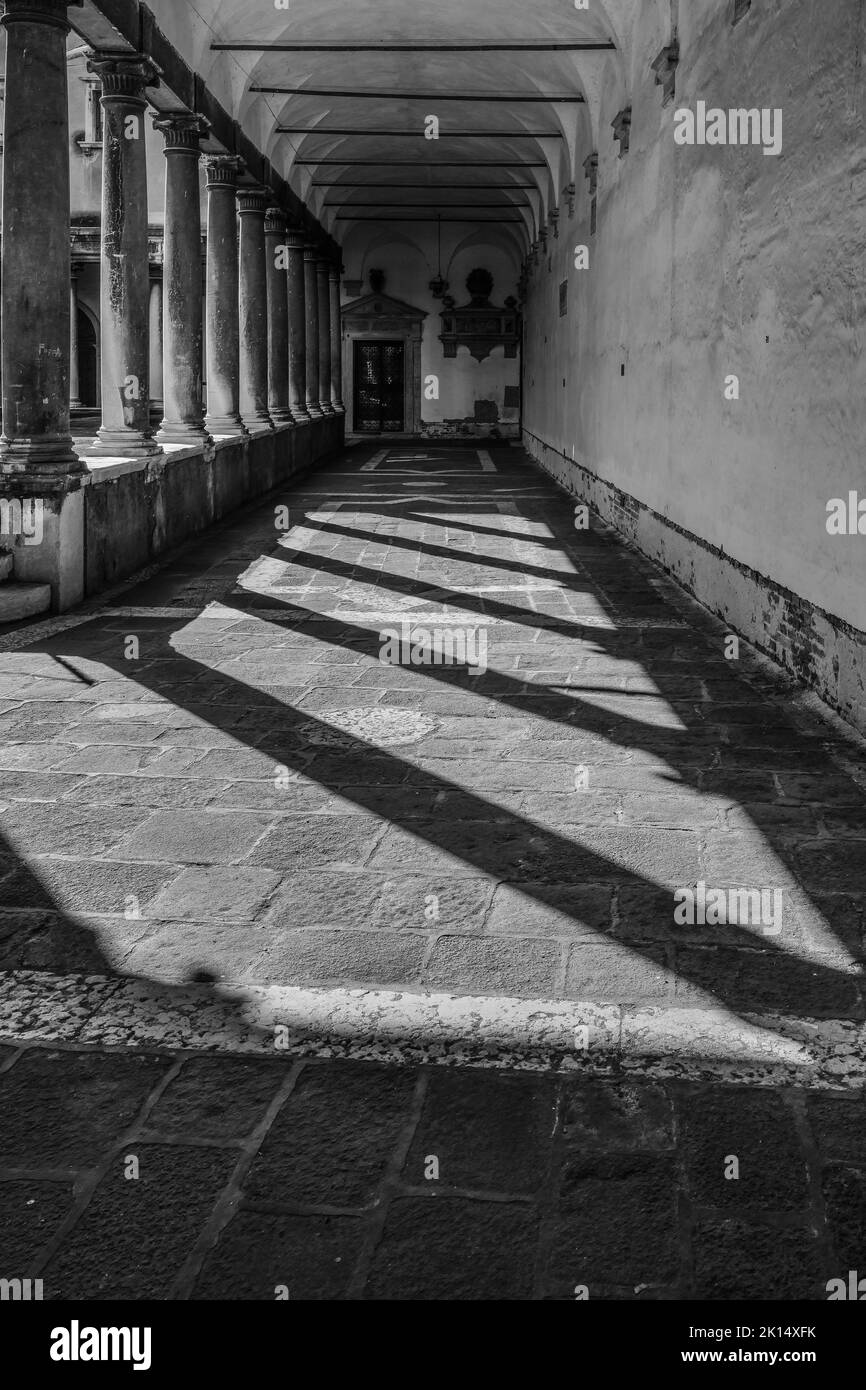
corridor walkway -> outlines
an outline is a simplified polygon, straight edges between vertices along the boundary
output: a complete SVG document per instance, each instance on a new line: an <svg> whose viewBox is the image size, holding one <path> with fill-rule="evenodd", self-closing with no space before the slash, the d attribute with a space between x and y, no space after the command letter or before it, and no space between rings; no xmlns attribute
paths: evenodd
<svg viewBox="0 0 866 1390"><path fill-rule="evenodd" d="M823 1297L824 1283L862 1262L866 762L857 741L814 715L795 691L609 532L595 529L517 448L410 446L357 448L190 546L167 566L80 612L0 639L3 874L0 902L0 1072L2 1197L21 1226L21 1257L56 1290L97 1297L101 1287L152 1297L155 1278L173 1296L269 1297L284 1282L300 1297L569 1297L583 1283L598 1297ZM115 1222L125 1194L120 1153L151 1154L137 1215ZM159 1252L132 1258L142 1231L159 1229ZM722 1181L729 1154L741 1156L745 1182ZM439 1180L425 1172L429 1157L447 1155ZM452 1268L454 1242L474 1257Z"/></svg>

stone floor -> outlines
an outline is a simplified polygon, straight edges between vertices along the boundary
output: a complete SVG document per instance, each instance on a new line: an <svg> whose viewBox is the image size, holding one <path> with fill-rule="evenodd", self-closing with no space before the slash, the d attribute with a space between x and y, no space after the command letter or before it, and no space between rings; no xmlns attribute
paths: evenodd
<svg viewBox="0 0 866 1390"><path fill-rule="evenodd" d="M258 1059L28 1048L0 1076L0 1212L6 1277L42 1277L45 1299L513 1299L826 1299L826 1282L863 1268L866 1116L861 1098L726 1086L499 1073L480 1069L410 1068L338 1061L286 1063ZM732 1156L739 1161L739 1179L726 1178Z"/></svg>
<svg viewBox="0 0 866 1390"><path fill-rule="evenodd" d="M792 685L744 649L733 659L725 631L608 531L582 529L573 505L515 448L358 447L187 548L166 566L80 612L0 638L0 1037L6 1042L0 1182L16 1255L58 1295L149 1297L157 1280L170 1297L270 1297L284 1283L299 1297L573 1297L579 1283L597 1297L819 1297L826 1281L862 1264L866 1159L863 962L866 939L866 763L861 742L820 718ZM675 891L778 891L773 919L675 923ZM474 666L381 660L388 629L467 640ZM124 1181L120 1155L146 1152L139 1183ZM741 1158L740 1181L720 1177L728 1155ZM439 1156L439 1181L423 1176L427 1156ZM123 1238L108 1240L123 1203Z"/></svg>

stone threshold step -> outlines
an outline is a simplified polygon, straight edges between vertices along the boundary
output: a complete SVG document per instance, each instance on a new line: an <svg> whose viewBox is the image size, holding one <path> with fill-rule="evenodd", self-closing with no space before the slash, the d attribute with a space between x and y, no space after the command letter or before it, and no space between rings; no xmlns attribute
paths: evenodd
<svg viewBox="0 0 866 1390"><path fill-rule="evenodd" d="M0 974L0 1044L159 1049L281 1057L305 1056L338 1057L405 1064L464 1065L686 1079L718 1078L730 1083L794 1085L819 1088L862 1087L866 1078L866 1028L850 1021L733 1014L722 1008L633 1008L547 999L414 993L403 990L262 986L224 979L219 985L181 985L136 979L15 971Z"/></svg>
<svg viewBox="0 0 866 1390"><path fill-rule="evenodd" d="M19 621L48 612L51 606L51 586L47 584L32 584L9 580L0 583L0 625Z"/></svg>

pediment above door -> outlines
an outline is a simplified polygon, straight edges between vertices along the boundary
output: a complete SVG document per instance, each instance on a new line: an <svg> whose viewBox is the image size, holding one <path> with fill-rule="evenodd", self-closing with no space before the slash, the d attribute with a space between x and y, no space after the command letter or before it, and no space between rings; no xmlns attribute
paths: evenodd
<svg viewBox="0 0 866 1390"><path fill-rule="evenodd" d="M379 333L395 332L420 337L423 321L428 316L427 312L394 297L381 293L370 293L343 306L341 313L344 328L356 333L374 332Z"/></svg>

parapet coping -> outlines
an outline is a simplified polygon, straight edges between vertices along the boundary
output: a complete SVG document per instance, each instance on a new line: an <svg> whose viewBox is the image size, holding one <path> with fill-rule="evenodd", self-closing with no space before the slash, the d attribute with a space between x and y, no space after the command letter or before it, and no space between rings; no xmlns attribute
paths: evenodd
<svg viewBox="0 0 866 1390"><path fill-rule="evenodd" d="M163 444L163 453L147 457L115 456L101 456L79 453L79 457L89 471L81 481L84 486L98 486L122 477L144 472L149 469L163 470L171 464L198 457L208 461L222 450L239 444L243 445L258 439L288 433L316 424L314 419L276 424L272 429L251 436L239 434L214 435L211 443L189 445Z"/></svg>

